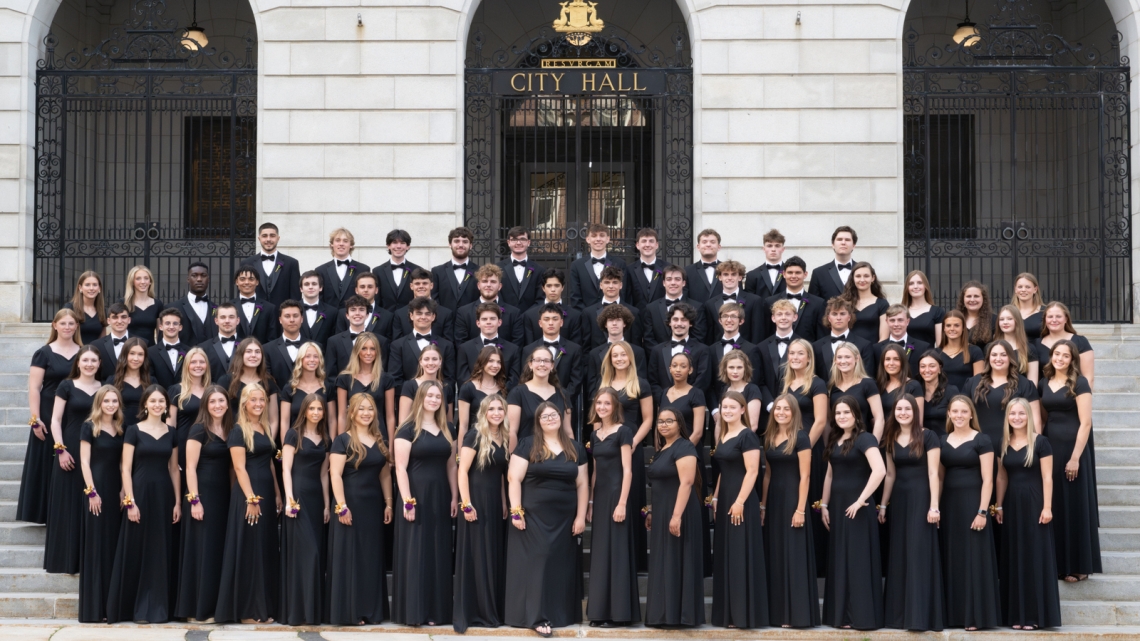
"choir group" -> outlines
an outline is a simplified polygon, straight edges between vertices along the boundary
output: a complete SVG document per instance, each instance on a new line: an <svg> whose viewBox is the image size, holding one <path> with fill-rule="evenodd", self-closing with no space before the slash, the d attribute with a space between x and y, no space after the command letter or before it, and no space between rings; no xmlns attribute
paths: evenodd
<svg viewBox="0 0 1140 641"><path fill-rule="evenodd" d="M854 260L856 231L840 226L832 236L835 259L810 272L775 229L763 236L765 262L753 270L719 257L721 236L711 228L698 233L699 262L677 267L658 257L658 233L641 229L631 263L611 254L608 228L588 226L589 253L566 269L544 268L528 256L528 230L509 230L510 259L481 267L469 259L474 234L461 226L447 235L453 259L428 271L407 261L411 236L396 229L385 238L391 260L372 269L353 258L353 233L340 228L329 236L333 260L306 272L278 250L279 228L268 222L258 229L262 252L241 262L232 301L210 300L210 269L200 262L188 266L185 295L165 303L156 299L153 274L143 265L129 270L122 302L107 303L99 273L80 274L72 301L55 315L49 341L33 355L29 379L30 432L17 519L47 525L45 569L79 576L79 621L197 621L351 625L380 623L531 628L543 637L586 616L592 626L692 627L706 623L705 580L711 575L713 626L928 630L1061 626L1058 579L1075 583L1101 571L1091 414L1094 359L1088 340L1076 334L1064 303L1044 301L1033 274L1018 274L1011 302L996 309L985 284L965 282L953 310L935 306L925 273L910 272L900 303L886 301L872 264Z"/></svg>

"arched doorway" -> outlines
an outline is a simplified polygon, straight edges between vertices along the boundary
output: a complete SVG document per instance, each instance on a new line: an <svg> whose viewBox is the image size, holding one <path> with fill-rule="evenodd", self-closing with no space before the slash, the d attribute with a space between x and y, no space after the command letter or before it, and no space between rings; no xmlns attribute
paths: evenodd
<svg viewBox="0 0 1140 641"><path fill-rule="evenodd" d="M214 0L95 0L84 3L65 1L56 13L36 75L34 300L33 320L46 321L70 298L77 276L87 269L101 273L108 301L122 298L126 275L132 266L145 263L155 273L157 296L166 302L183 294L187 265L200 260L211 268L214 297L228 296L237 261L254 251L257 86L255 26L249 3Z"/></svg>
<svg viewBox="0 0 1140 641"><path fill-rule="evenodd" d="M1022 271L1036 274L1046 299L1066 302L1078 322L1132 322L1129 93L1129 61L1120 55L1121 37L1103 0L1056 4L1037 0L955 0L951 5L915 0L908 9L904 70L905 251L907 268L928 273L940 305L954 305L960 284L973 278L989 284L995 307L1011 300L1015 276ZM966 14L987 18L974 25Z"/></svg>
<svg viewBox="0 0 1140 641"><path fill-rule="evenodd" d="M468 40L465 85L465 223L477 233L474 255L481 262L494 262L507 255L506 231L515 225L531 230L531 256L547 265L564 266L584 253L584 229L589 222L609 225L615 253L632 254L636 229L649 226L660 231L664 258L680 265L691 260L693 208L693 143L692 68L686 22L672 0L566 0L485 0L476 11Z"/></svg>

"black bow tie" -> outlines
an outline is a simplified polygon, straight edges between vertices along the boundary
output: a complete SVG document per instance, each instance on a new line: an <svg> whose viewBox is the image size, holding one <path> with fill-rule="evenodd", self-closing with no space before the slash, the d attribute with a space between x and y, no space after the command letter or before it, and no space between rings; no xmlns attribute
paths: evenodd
<svg viewBox="0 0 1140 641"><path fill-rule="evenodd" d="M116 338L112 336L112 340L113 346L117 346L125 342L129 337L127 336L122 337L124 338Z"/></svg>
<svg viewBox="0 0 1140 641"><path fill-rule="evenodd" d="M294 340L283 339L284 346L288 347L292 346L293 347L300 347L302 343L302 339Z"/></svg>
<svg viewBox="0 0 1140 641"><path fill-rule="evenodd" d="M594 264L605 264L606 258L595 258L591 257L591 263Z"/></svg>
<svg viewBox="0 0 1140 641"><path fill-rule="evenodd" d="M241 304L250 303L255 303L257 298L253 297L240 297L240 302Z"/></svg>
<svg viewBox="0 0 1140 641"><path fill-rule="evenodd" d="M607 305L617 304L614 302L610 302L602 301L601 304L602 307L609 306Z"/></svg>
<svg viewBox="0 0 1140 641"><path fill-rule="evenodd" d="M228 342L235 342L236 344L237 339L236 334L228 337L223 336L219 336L219 341L222 345Z"/></svg>
<svg viewBox="0 0 1140 641"><path fill-rule="evenodd" d="M195 303L200 302L209 302L209 298L208 295L196 295L195 298Z"/></svg>
<svg viewBox="0 0 1140 641"><path fill-rule="evenodd" d="M304 311L312 310L316 312L319 308L319 304L306 304L302 303L302 307Z"/></svg>
<svg viewBox="0 0 1140 641"><path fill-rule="evenodd" d="M357 333L355 333L350 331L349 330L350 338L354 340L363 332Z"/></svg>
<svg viewBox="0 0 1140 641"><path fill-rule="evenodd" d="M424 334L414 333L415 340L424 340L431 341L431 334Z"/></svg>
<svg viewBox="0 0 1140 641"><path fill-rule="evenodd" d="M559 340L551 341L545 341L544 339L544 346L549 347L560 348L560 342Z"/></svg>
<svg viewBox="0 0 1140 641"><path fill-rule="evenodd" d="M831 336L831 343L834 344L839 342L843 342L847 340L847 334L840 336Z"/></svg>
<svg viewBox="0 0 1140 641"><path fill-rule="evenodd" d="M483 346L498 346L497 337L492 339L483 338Z"/></svg>
<svg viewBox="0 0 1140 641"><path fill-rule="evenodd" d="M776 341L779 345L781 343L785 345L789 345L792 339L791 335L788 337L781 338L777 336Z"/></svg>
<svg viewBox="0 0 1140 641"><path fill-rule="evenodd" d="M180 351L184 349L183 343L171 344L164 344L164 348L168 351L173 350Z"/></svg>
<svg viewBox="0 0 1140 641"><path fill-rule="evenodd" d="M467 263L460 264L452 263L452 268L455 270L465 270L467 266Z"/></svg>
<svg viewBox="0 0 1140 641"><path fill-rule="evenodd" d="M655 269L655 262L654 264L650 264L642 262L641 263L641 267L644 269L649 269L651 270Z"/></svg>
<svg viewBox="0 0 1140 641"><path fill-rule="evenodd" d="M342 266L346 266L350 265L352 261L351 259L343 260L336 259L335 262L337 267Z"/></svg>
<svg viewBox="0 0 1140 641"><path fill-rule="evenodd" d="M687 342L687 338L686 340L672 340L670 341L671 345L671 347L684 346L685 346Z"/></svg>
<svg viewBox="0 0 1140 641"><path fill-rule="evenodd" d="M905 346L905 342L904 340L900 340L888 339L891 344L897 344L895 345Z"/></svg>
<svg viewBox="0 0 1140 641"><path fill-rule="evenodd" d="M512 260L512 265L516 267L525 267L527 263L524 259L523 261L518 260Z"/></svg>
<svg viewBox="0 0 1140 641"><path fill-rule="evenodd" d="M843 269L852 270L854 265L854 261L850 261L846 263L837 264L837 269Z"/></svg>
<svg viewBox="0 0 1140 641"><path fill-rule="evenodd" d="M262 261L271 261L275 260L275 255L276 254L272 255L261 254L260 257Z"/></svg>
<svg viewBox="0 0 1140 641"><path fill-rule="evenodd" d="M404 263L397 264L389 262L389 268L393 271L404 268Z"/></svg>
<svg viewBox="0 0 1140 641"><path fill-rule="evenodd" d="M767 264L765 265L767 269L772 270L782 271L783 267L783 266L782 262L778 264Z"/></svg>
<svg viewBox="0 0 1140 641"><path fill-rule="evenodd" d="M720 261L715 261L710 263L701 261L703 262L701 263L702 267L706 269L710 268L714 268L714 269L719 265Z"/></svg>
<svg viewBox="0 0 1140 641"><path fill-rule="evenodd" d="M726 301L731 300L736 301L738 296L736 292L731 294L724 294L723 297L724 301Z"/></svg>
<svg viewBox="0 0 1140 641"><path fill-rule="evenodd" d="M722 338L719 342L723 345L721 346L733 345L736 341L736 339L732 339Z"/></svg>
<svg viewBox="0 0 1140 641"><path fill-rule="evenodd" d="M791 293L787 293L787 299L793 299L798 300L802 302L803 298L803 293L801 292L802 293L797 293L795 294Z"/></svg>

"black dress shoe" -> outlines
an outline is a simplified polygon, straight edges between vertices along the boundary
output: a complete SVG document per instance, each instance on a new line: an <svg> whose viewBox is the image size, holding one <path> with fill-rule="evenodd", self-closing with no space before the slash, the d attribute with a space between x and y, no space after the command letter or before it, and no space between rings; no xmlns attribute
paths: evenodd
<svg viewBox="0 0 1140 641"><path fill-rule="evenodd" d="M601 627L603 623L602 621L591 620L589 623L590 628L591 627Z"/></svg>

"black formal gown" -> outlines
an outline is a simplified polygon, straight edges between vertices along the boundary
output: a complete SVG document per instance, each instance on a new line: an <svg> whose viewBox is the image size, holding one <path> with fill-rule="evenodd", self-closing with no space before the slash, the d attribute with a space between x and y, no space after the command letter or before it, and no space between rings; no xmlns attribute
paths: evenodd
<svg viewBox="0 0 1140 641"><path fill-rule="evenodd" d="M100 322L97 315L93 316L87 315L84 310L81 308L76 310L84 319L78 328L83 345L88 345L99 339L103 334L106 326ZM75 309L71 302L63 304L63 309Z"/></svg>
<svg viewBox="0 0 1140 641"><path fill-rule="evenodd" d="M744 498L743 522L737 526L731 523L728 511L739 496L746 474L744 453L761 450L761 444L757 434L746 428L735 436L719 442L713 454L719 466L720 480L714 533L713 592L711 619L713 625L724 627L749 628L769 626L767 580L764 556L764 539L760 519L759 498L754 490ZM762 483L758 463L756 483Z"/></svg>
<svg viewBox="0 0 1140 641"><path fill-rule="evenodd" d="M627 425L620 425L615 432L600 440L596 431L591 436L591 451L594 461L595 482L591 539L590 579L586 615L589 620L626 623L640 621L640 596L638 592L633 530L638 528L644 531L643 522L637 517L640 510L627 500L624 521L618 523L613 520L613 514L620 501L623 481L622 448L632 446L633 432Z"/></svg>
<svg viewBox="0 0 1140 641"><path fill-rule="evenodd" d="M344 499L352 513L352 525L343 525L335 514L330 516L327 587L329 623L342 626L379 623L388 617L387 575L384 565L384 514L385 504L380 475L388 461L379 441L366 449L364 458L358 462L346 460L342 475ZM330 453L351 457L350 435L342 432L333 442ZM403 518L397 512L394 518Z"/></svg>
<svg viewBox="0 0 1140 641"><path fill-rule="evenodd" d="M845 443L835 444L828 461L832 471L832 481L829 499L830 547L822 620L825 625L839 628L848 626L860 630L873 630L883 627L883 613L882 570L877 513L872 504L859 509L853 520L844 513L862 494L872 473L865 455L866 450L877 448L878 442L872 434L864 432L857 436L849 452L843 453Z"/></svg>
<svg viewBox="0 0 1140 641"><path fill-rule="evenodd" d="M645 469L646 453L652 445L653 441L652 432L638 445L632 446L631 458L632 464L632 478L628 504L639 513L641 507L648 503L646 488ZM631 435L635 435L644 419L641 408L641 399L652 399L652 390L647 380L639 378L639 393L636 398L632 398L622 389L618 390L618 399L623 409L623 425L630 429ZM647 533L643 527L633 528L635 564L639 572L646 571L648 560Z"/></svg>
<svg viewBox="0 0 1140 641"><path fill-rule="evenodd" d="M1050 361L1051 353L1051 347L1047 346L1042 343L1042 339L1038 338L1035 342L1041 372L1043 373L1045 365ZM1094 350L1086 337L1075 334L1069 339L1076 345L1079 355L1092 351Z"/></svg>
<svg viewBox="0 0 1140 641"><path fill-rule="evenodd" d="M949 402L955 396L959 394L958 388L948 384L945 388L940 398L935 401L925 399L925 389L923 393L924 404L923 413L923 424L925 428L934 432L939 438L948 432L946 422Z"/></svg>
<svg viewBox="0 0 1140 641"><path fill-rule="evenodd" d="M402 385L396 398L397 405L396 412L398 420L398 407L400 398L407 398L411 401L414 401L416 395L419 387L419 382L415 379L408 379ZM454 387L448 383L443 383L445 394L445 407L451 407L454 403ZM396 516L401 516L398 514L399 508ZM386 432L384 432L385 437L386 439Z"/></svg>
<svg viewBox="0 0 1140 641"><path fill-rule="evenodd" d="M1024 328L1026 334L1029 341L1033 342L1041 336L1043 325L1043 308L1028 317L1023 318Z"/></svg>
<svg viewBox="0 0 1140 641"><path fill-rule="evenodd" d="M880 317L884 315L890 304L886 299L878 298L874 303L861 310L857 310L851 324L850 330L853 335L861 337L873 345L880 342Z"/></svg>
<svg viewBox="0 0 1140 641"><path fill-rule="evenodd" d="M282 422L288 418L288 423L281 426L286 430L295 424L301 411L302 402L310 393L300 389L294 389L290 384L286 384L278 393L278 398L279 402L290 402L290 417L281 417ZM384 411L384 405L380 404L378 408L380 411L378 418L382 427L386 422ZM319 388L313 392L326 401L326 413L328 400L326 392L323 388ZM382 433L387 434L383 430Z"/></svg>
<svg viewBox="0 0 1140 641"><path fill-rule="evenodd" d="M719 474L715 467L715 461L712 461L714 465L710 473L701 473L702 486L692 488L701 501L702 508L699 512L701 526L704 574L711 576L712 564L712 545L711 536L712 526L710 510L703 509L703 497L711 495ZM668 391L674 388L670 387L661 394L658 400L658 410L672 409L683 417L691 435L694 429L694 408L706 406L707 399L703 391L695 387L691 387L690 391L672 401L668 400ZM712 443L714 438L710 431L706 430L701 443ZM650 445L656 441L652 432L644 441ZM749 384L745 389L754 388L759 392L755 385ZM648 532L647 537L652 539L652 533ZM639 532L634 541L640 540ZM638 449L638 453L644 450Z"/></svg>
<svg viewBox="0 0 1140 641"><path fill-rule="evenodd" d="M107 599L121 523L121 515L118 509L119 494L122 486L120 468L122 449L124 438L122 433L114 434L102 429L97 437L93 433L93 426L89 421L82 425L81 440L91 445L90 466L93 483L102 500L102 508L98 517L90 512L87 498L83 497L84 516L78 599L78 618L80 622L97 623L105 621Z"/></svg>
<svg viewBox="0 0 1140 641"><path fill-rule="evenodd" d="M203 621L213 618L217 604L221 577L221 567L218 561L218 554L225 546L231 498L231 485L230 480L232 461L227 442L209 431L201 424L195 424L189 429L187 438L201 445L196 469L197 490L203 511L203 519L197 520L192 517L189 502L182 498L181 558L179 573L179 590L174 612L175 617Z"/></svg>
<svg viewBox="0 0 1140 641"><path fill-rule="evenodd" d="M196 422L201 406L201 398L192 394L186 399L182 406L178 408L178 400L182 389L180 384L175 384L167 390L171 405L177 409L175 439L178 449L179 467L182 471L183 488L185 488L185 446L193 426Z"/></svg>
<svg viewBox="0 0 1140 641"><path fill-rule="evenodd" d="M947 379L947 384L960 390L964 388L967 380L974 376L973 368L975 363L984 361L984 355L981 348L971 344L968 349L969 362L965 362L965 352L960 353L953 357L946 355L941 349L937 350L943 367L943 371Z"/></svg>
<svg viewBox="0 0 1140 641"><path fill-rule="evenodd" d="M803 528L792 528L792 517L799 508L800 476L799 453L813 449L806 429L796 433L793 453L785 453L786 440L765 452L770 475L766 506L765 533L766 566L768 571L768 600L771 625L798 628L820 626L820 616L815 555L811 519L805 518ZM803 508L810 512L810 503Z"/></svg>
<svg viewBox="0 0 1140 641"><path fill-rule="evenodd" d="M468 381L461 386L458 393L458 400L469 403L469 416L468 429L473 428L477 422L478 411L482 401L489 395L476 387L474 383ZM458 421L458 414L455 419Z"/></svg>
<svg viewBox="0 0 1140 641"><path fill-rule="evenodd" d="M816 577L821 578L826 576L829 542L829 531L823 526L821 513L812 508L808 512L811 536L813 542ZM807 434L815 421L815 410L814 401L819 395L828 398L826 382L820 378L813 376L808 394L803 393L802 387L793 388L788 391L796 400L801 412L803 429ZM824 457L826 427L812 448L811 473L809 487L808 502L809 508L822 498L822 492L827 470L827 462Z"/></svg>
<svg viewBox="0 0 1140 641"><path fill-rule="evenodd" d="M386 412L387 405L385 397L386 390L395 389L395 380L389 373L383 372L379 383L374 390L347 374L342 374L337 377L336 382L337 390L346 390L346 398L350 399L358 393L367 393L373 398L376 408L380 432L387 444L389 426L387 425ZM399 409L398 399L393 398L396 404L393 413L398 419ZM304 396L296 399L298 403Z"/></svg>
<svg viewBox="0 0 1140 641"><path fill-rule="evenodd" d="M885 627L915 631L939 631L944 628L941 560L937 525L928 523L927 518L930 507L930 486L928 472L928 452L940 449L940 438L932 431L925 428L922 432L923 453L916 457L910 448L895 444L892 457L896 474L886 518L891 545L887 561L885 592Z"/></svg>
<svg viewBox="0 0 1140 641"><path fill-rule="evenodd" d="M975 402L978 423L982 433L989 438L991 445L995 443L1001 444L1003 436L1003 426L1006 407L1002 402L1007 388L1012 383L1008 382L1003 385L989 388L981 399ZM1028 378L1019 376L1016 385L1012 398L1023 398L1031 402L1039 400L1036 386ZM977 375L968 380L961 393L974 400L976 387L981 384L981 375ZM994 492L996 497L996 480L997 470L1000 463L996 455L994 461Z"/></svg>
<svg viewBox="0 0 1140 641"><path fill-rule="evenodd" d="M164 309L163 303L156 298L151 306L145 308L135 307L134 311L129 313L131 320L129 328L129 336L143 339L149 347L154 344L156 337L156 331L158 314Z"/></svg>
<svg viewBox="0 0 1140 641"><path fill-rule="evenodd" d="M121 400L121 409L123 413L124 421L129 424L137 422L144 419L138 417L141 398L146 388L151 384L155 382L152 376L149 381L145 382L140 380L140 385L136 386L124 381L119 389ZM114 385L114 377L111 376L103 383L106 385Z"/></svg>
<svg viewBox="0 0 1140 641"><path fill-rule="evenodd" d="M414 521L408 521L402 512L405 497L398 491L393 568L392 618L394 622L408 625L451 624L453 599L452 518L450 514L452 495L448 475L448 465L453 453L452 445L441 430L435 435L423 430L416 439L413 425L407 424L396 433L396 439L411 442L411 448L407 470L409 490L416 500ZM453 430L449 424L442 429Z"/></svg>
<svg viewBox="0 0 1140 641"><path fill-rule="evenodd" d="M231 410L236 422L239 409L241 396L246 386L245 382L239 381L237 390L230 400ZM269 378L266 385L266 389L267 401L273 402L272 397L279 394L279 389L273 379ZM227 374L218 380L218 384L224 388L228 393L232 379L231 375ZM276 402L279 402L279 397Z"/></svg>
<svg viewBox="0 0 1140 641"><path fill-rule="evenodd" d="M704 392L696 387L690 387L689 391L673 400L669 400L669 392L674 387L670 387L661 393L657 403L658 411L669 409L674 411L682 417L688 427L690 434L694 432L694 409L698 407L704 408L708 405ZM652 434L645 440L652 441Z"/></svg>
<svg viewBox="0 0 1140 641"><path fill-rule="evenodd" d="M945 626L952 627L992 628L1000 624L998 573L994 538L990 531L992 525L987 514L985 530L977 531L971 529L981 501L982 478L980 468L980 455L994 451L991 441L985 434L977 434L972 440L954 448L945 436L941 437L941 464L945 470L940 503L941 519L939 531L944 584Z"/></svg>
<svg viewBox="0 0 1140 641"><path fill-rule="evenodd" d="M246 497L240 483L235 480L231 492L226 537L222 555L218 600L214 619L219 623L230 623L248 619L263 621L276 617L279 604L278 516L276 510L274 460L277 448L268 435L255 431L252 451L246 447L241 426L234 425L226 442L230 449L244 449L246 456L245 469L249 477L252 493L261 497L259 518L253 525L246 521Z"/></svg>
<svg viewBox="0 0 1140 641"><path fill-rule="evenodd" d="M535 418L535 412L540 404L547 401L554 403L563 413L567 407L560 389L548 398L544 398L529 389L526 384L518 384L507 396L508 405L520 406L520 419L516 431L517 442L534 434Z"/></svg>
<svg viewBox="0 0 1140 641"><path fill-rule="evenodd" d="M1003 504L1002 552L999 573L1003 618L1006 624L1042 628L1060 627L1062 623L1058 585L1053 525L1038 523L1044 504L1041 459L1052 458L1056 462L1048 438L1035 434L1033 463L1026 468L1027 445L1018 451L1009 446L1001 462L1008 478Z"/></svg>
<svg viewBox="0 0 1140 641"><path fill-rule="evenodd" d="M902 386L890 391L884 389L880 391L880 396L885 424L893 414L895 406L898 400L904 394L911 394L917 399L924 399L923 394L923 386L918 380L910 379ZM916 415L915 420L918 421L921 417ZM916 412L919 410L914 408Z"/></svg>
<svg viewBox="0 0 1140 641"><path fill-rule="evenodd" d="M68 359L53 351L49 345L43 345L32 355L31 366L42 368L45 372L40 393L40 408L33 408L45 427L45 440L39 440L30 428L21 479L17 508L16 520L40 524L47 523L50 488L53 468L58 467L54 454L54 440L50 430L57 388L70 374L74 358Z"/></svg>
<svg viewBox="0 0 1140 641"><path fill-rule="evenodd" d="M468 627L500 627L503 623L505 594L507 521L502 519L508 457L505 446L492 443L491 458L485 467L480 467L478 453L476 430L472 427L465 432L462 447L473 451L476 456L468 472L469 501L476 512L476 521L468 522L460 513L457 524L456 558L454 584L453 628L458 632L465 632Z"/></svg>
<svg viewBox="0 0 1140 641"><path fill-rule="evenodd" d="M932 306L931 309L917 316L912 316L907 327L907 335L930 345L937 345L935 338L935 328L940 326L945 316L945 310L937 306Z"/></svg>
<svg viewBox="0 0 1140 641"><path fill-rule="evenodd" d="M1046 416L1043 433L1047 438L1054 454L1053 477L1053 523L1058 573L1062 575L1084 575L1103 572L1099 539L1099 512L1097 490L1095 455L1093 444L1094 436L1091 429L1084 449L1080 457L1077 477L1070 482L1065 473L1065 466L1072 457L1080 424L1076 401L1077 396L1092 393L1085 377L1078 377L1074 397L1069 397L1067 387L1062 387L1054 393L1047 380L1042 380L1039 385L1042 409Z"/></svg>
<svg viewBox="0 0 1140 641"><path fill-rule="evenodd" d="M873 423L874 417L869 402L871 398L880 397L880 391L875 381L868 376L862 379L845 390L841 390L838 386L832 387L830 393L829 406L833 406L842 396L850 396L855 399L859 407L865 430L869 433L873 431ZM821 435L820 440L824 440L825 436ZM886 417L884 413L884 423Z"/></svg>
<svg viewBox="0 0 1140 641"><path fill-rule="evenodd" d="M646 475L653 488L652 498L655 517L649 536L650 545L655 552L649 559L645 623L649 626L698 626L704 624L704 589L702 520L700 516L702 499L697 482L690 489L682 516L680 536L673 536L669 531L669 522L674 512L680 487L677 462L687 456L697 459L698 475L700 471L699 458L695 447L688 439L678 438L672 445L656 453L646 470Z"/></svg>
<svg viewBox="0 0 1140 641"><path fill-rule="evenodd" d="M564 452L538 463L530 462L522 484L522 506L525 511L526 530L521 530L509 525L506 572L505 624L513 627L533 628L545 623L558 628L582 621L581 537L571 533L578 506L576 483L580 468L587 465L586 449L575 441L577 462L570 460ZM519 441L513 456L528 459L535 444L535 437L528 437Z"/></svg>
<svg viewBox="0 0 1140 641"><path fill-rule="evenodd" d="M281 516L281 575L279 618L281 623L289 625L318 625L327 619L325 612L325 565L327 557L326 538L327 530L324 519L325 491L322 481L322 469L328 455L328 442L317 443L299 435L295 429L289 429L284 436L284 445L295 448L291 472L293 498L302 506L296 517ZM284 501L283 510L288 511L289 504Z"/></svg>
<svg viewBox="0 0 1140 641"><path fill-rule="evenodd" d="M138 507L140 522L130 522L127 509L121 512L121 526L115 556L107 604L107 623L130 621L162 624L171 618L171 586L174 569L170 565L173 544L172 517L176 499L170 475L169 464L174 445L173 428L157 439L139 429L137 425L131 425L125 430L124 442L133 446L132 473L133 501Z"/></svg>
<svg viewBox="0 0 1140 641"><path fill-rule="evenodd" d="M54 459L50 486L44 558L44 568L49 573L78 574L80 567L80 547L86 500L82 494L84 484L79 457L81 428L91 414L94 397L73 384L74 380L69 379L60 382L55 397L66 401L61 427L63 442L75 463L72 470L66 471L59 466L58 458Z"/></svg>

